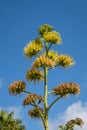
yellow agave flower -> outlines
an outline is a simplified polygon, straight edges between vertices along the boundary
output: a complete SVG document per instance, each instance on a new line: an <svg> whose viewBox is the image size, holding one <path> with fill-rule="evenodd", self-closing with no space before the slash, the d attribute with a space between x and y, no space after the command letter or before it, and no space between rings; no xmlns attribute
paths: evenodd
<svg viewBox="0 0 87 130"><path fill-rule="evenodd" d="M37 41L39 40L34 40L32 41L25 46L23 50L24 50L24 52L27 58L31 58L32 56L36 56L38 52L42 50L43 48L43 46L40 42L40 45Z"/></svg>
<svg viewBox="0 0 87 130"><path fill-rule="evenodd" d="M32 70L28 70L26 74L26 79L30 81L31 82L32 81L36 82L37 81L43 80L44 76L43 72L39 71L41 70L34 69L30 69Z"/></svg>
<svg viewBox="0 0 87 130"><path fill-rule="evenodd" d="M42 37L45 32L49 32L53 30L53 27L47 24L43 24L45 25L41 25L38 29L38 32Z"/></svg>
<svg viewBox="0 0 87 130"><path fill-rule="evenodd" d="M59 55L57 59L57 61L58 65L66 68L66 67L74 65L76 63L72 60L74 59L67 55Z"/></svg>
<svg viewBox="0 0 87 130"><path fill-rule="evenodd" d="M50 67L53 68L55 64L52 60L47 57L43 56L39 56L41 57L37 58L33 64L33 67L36 68L42 67L42 68L46 67Z"/></svg>
<svg viewBox="0 0 87 130"><path fill-rule="evenodd" d="M52 50L48 52L48 58L54 60L52 61L56 61L58 56L58 53L56 51Z"/></svg>
<svg viewBox="0 0 87 130"><path fill-rule="evenodd" d="M56 62L57 61L58 53L56 51L52 50L51 50L49 51L48 52L47 57L53 61ZM45 51L42 55L42 56L46 56L46 52Z"/></svg>
<svg viewBox="0 0 87 130"><path fill-rule="evenodd" d="M59 33L55 31L51 31L53 32L48 32L44 33L43 38L45 41L46 42L48 42L54 44L60 44L61 42L61 38Z"/></svg>

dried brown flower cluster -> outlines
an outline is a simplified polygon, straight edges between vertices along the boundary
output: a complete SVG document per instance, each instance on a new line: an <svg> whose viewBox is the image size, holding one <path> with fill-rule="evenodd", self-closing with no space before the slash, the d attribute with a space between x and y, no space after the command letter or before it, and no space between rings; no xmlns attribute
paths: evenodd
<svg viewBox="0 0 87 130"><path fill-rule="evenodd" d="M68 121L66 125L68 129L69 128L71 128L75 126L73 125L77 125L81 127L82 127L82 126L84 123L82 119L78 118L71 120L69 122Z"/></svg>
<svg viewBox="0 0 87 130"><path fill-rule="evenodd" d="M76 118L76 124L82 127L83 124L84 126L84 123L82 119L80 118Z"/></svg>
<svg viewBox="0 0 87 130"><path fill-rule="evenodd" d="M25 82L20 80L21 81L13 82L9 87L9 93L15 95L19 94L24 91L26 90L26 83Z"/></svg>
<svg viewBox="0 0 87 130"><path fill-rule="evenodd" d="M68 123L64 125L60 125L59 128L61 130L74 130L74 126L77 125L81 127L82 127L82 126L84 123L82 119L78 118L74 119L73 119L67 122Z"/></svg>
<svg viewBox="0 0 87 130"><path fill-rule="evenodd" d="M41 56L35 60L33 64L33 67L36 68L42 67L42 68L46 67L50 67L53 68L55 64L52 60L44 56Z"/></svg>
<svg viewBox="0 0 87 130"><path fill-rule="evenodd" d="M44 76L43 72L39 71L41 70L34 69L30 69L32 70L28 70L26 74L26 79L30 81L31 82L32 81L36 82L42 80L43 80Z"/></svg>
<svg viewBox="0 0 87 130"><path fill-rule="evenodd" d="M53 89L53 93L55 96L60 95L61 96L65 96L69 94L79 94L80 90L79 86L77 84L73 83L63 83Z"/></svg>
<svg viewBox="0 0 87 130"><path fill-rule="evenodd" d="M28 114L29 114L31 118L41 118L40 114L41 113L43 116L44 114L44 110L42 108L38 108L38 109L36 108L32 108L34 109L29 110ZM39 114L39 111L41 112ZM40 109L38 110L40 111L37 110Z"/></svg>
<svg viewBox="0 0 87 130"><path fill-rule="evenodd" d="M23 103L24 107L26 105L35 105L35 103L38 104L42 102L43 101L43 97L36 94L30 94L24 99Z"/></svg>

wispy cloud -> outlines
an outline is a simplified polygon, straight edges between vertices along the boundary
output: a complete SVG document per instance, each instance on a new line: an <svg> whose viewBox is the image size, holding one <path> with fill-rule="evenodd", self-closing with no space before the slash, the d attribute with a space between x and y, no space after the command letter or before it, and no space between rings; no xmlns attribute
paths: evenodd
<svg viewBox="0 0 87 130"><path fill-rule="evenodd" d="M14 118L19 119L22 117L22 108L17 106L11 106L9 107L5 107L7 108L1 107L0 106L0 110L4 110L8 112L8 113L13 112L14 112Z"/></svg>
<svg viewBox="0 0 87 130"><path fill-rule="evenodd" d="M50 121L50 130L54 130L52 129L57 130L58 126L58 125L63 124L64 124L68 121L72 119L74 119L78 117L82 119L83 119L84 123L83 127L81 128L76 126L75 129L76 130L87 130L87 101L86 103L82 103L81 101L77 102L68 107L64 113L59 115L57 119L53 120Z"/></svg>
<svg viewBox="0 0 87 130"><path fill-rule="evenodd" d="M22 114L22 109L20 107L14 106L9 107L7 109L8 113L12 112L13 110L14 114L14 118L21 118Z"/></svg>

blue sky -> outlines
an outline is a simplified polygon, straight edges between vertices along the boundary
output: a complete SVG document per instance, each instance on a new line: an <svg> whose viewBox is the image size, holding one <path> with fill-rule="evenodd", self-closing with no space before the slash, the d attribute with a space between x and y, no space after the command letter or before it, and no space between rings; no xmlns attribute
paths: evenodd
<svg viewBox="0 0 87 130"><path fill-rule="evenodd" d="M37 122L39 121L33 120L27 115L28 107L24 108L22 105L22 102L25 96L26 95L16 96L18 97L12 96L10 96L8 92L8 86L9 86L11 82L16 81L21 79L26 81L25 75L27 70L31 65L33 60L29 60L24 56L23 51L24 46L31 40L38 36L37 30L38 26L39 26L46 23L52 25L56 31L60 32L62 39L62 45L58 45L57 47L53 48L59 52L59 53L68 54L74 58L76 62L75 66L71 67L66 70L59 68L55 69L49 73L49 89L51 89L57 85L63 82L68 82L72 81L77 83L80 85L81 93L77 96L71 96L65 99L60 100L53 108L50 112L50 121L51 123L50 130L53 129L52 123L53 121L56 126L57 119L59 120L58 114L60 113L64 113L64 111L69 112L68 110L78 110L75 112L80 114L84 119L86 123L82 130L85 130L87 127L87 121L84 115L86 115L87 113L87 59L86 61L87 52L87 0L36 0L38 1L32 0L0 0L0 107L9 111L10 110L15 110L18 116L15 116L21 118L26 126L27 130L32 130L36 129L40 130L42 129L40 123ZM38 92L40 95L42 91L43 93L43 84L41 83L36 86L32 83L27 82L27 88L32 91L34 92ZM73 113L69 116L72 117ZM73 109L73 105L75 106ZM78 130L78 128L75 129Z"/></svg>

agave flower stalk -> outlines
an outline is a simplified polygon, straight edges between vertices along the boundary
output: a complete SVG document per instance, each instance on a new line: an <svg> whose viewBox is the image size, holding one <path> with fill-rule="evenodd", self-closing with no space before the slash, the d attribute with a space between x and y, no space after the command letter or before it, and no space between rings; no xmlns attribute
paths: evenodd
<svg viewBox="0 0 87 130"><path fill-rule="evenodd" d="M51 26L47 24L43 24L45 25L41 25L38 29L38 32L39 36L33 40L28 43L24 48L23 50L25 55L28 59L34 58L34 62L32 63L31 68L27 70L26 74L26 78L28 82L34 82L34 86L35 85L41 81L44 82L43 88L42 88L44 92L43 93L40 97L38 94L39 93L33 93L27 90L26 84L24 81L20 80L12 83L9 87L9 93L12 95L16 95L26 93L27 95L24 100L23 103L24 106L30 106L30 104L32 108L28 111L28 115L32 118L39 119L41 120L44 128L44 130L49 130L49 111L57 101L61 99L63 97L65 97L69 95L76 95L80 93L80 90L79 85L73 82L62 83L59 85L55 87L50 91L47 90L49 89L48 82L48 76L49 70L51 70L54 68L58 67L62 67L64 69L73 66L75 63L72 57L65 54L61 54L52 48L54 45L58 45L61 44L62 39L61 38L60 33L55 31L52 26ZM58 130L68 130L69 127L69 130L74 130L74 125L77 125L82 126L83 124L82 118L80 121L80 118L76 118L76 120L74 120L74 119L70 121L65 125L63 126L64 125L59 126ZM48 105L48 101L49 97L52 93L54 99L55 96L55 98L51 103L50 100Z"/></svg>

